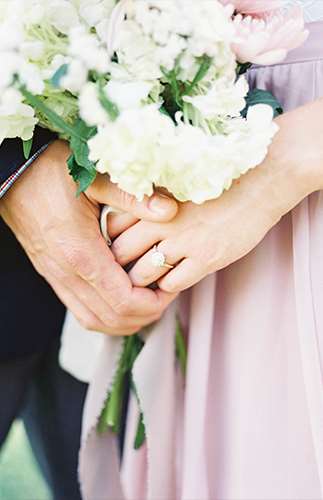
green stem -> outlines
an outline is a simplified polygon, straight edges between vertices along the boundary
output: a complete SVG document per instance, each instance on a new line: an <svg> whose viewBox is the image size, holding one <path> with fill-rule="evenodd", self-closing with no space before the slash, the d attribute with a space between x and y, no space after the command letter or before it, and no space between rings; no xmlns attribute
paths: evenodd
<svg viewBox="0 0 323 500"><path fill-rule="evenodd" d="M106 424L113 432L118 433L120 428L122 406L124 391L125 374L120 371L117 375L115 380L113 386L112 390L108 398L106 416Z"/></svg>
<svg viewBox="0 0 323 500"><path fill-rule="evenodd" d="M124 345L114 380L106 401L101 413L97 427L98 432L101 433L105 432L108 428L112 430L112 432L118 433L120 429L122 414L122 410L125 391L126 378L128 373L131 372L134 362L141 349L142 345L140 338L136 335L124 338Z"/></svg>
<svg viewBox="0 0 323 500"><path fill-rule="evenodd" d="M184 378L186 374L187 360L187 351L183 334L182 328L179 320L177 320L176 331L175 342L176 348L176 352L177 356L183 376Z"/></svg>

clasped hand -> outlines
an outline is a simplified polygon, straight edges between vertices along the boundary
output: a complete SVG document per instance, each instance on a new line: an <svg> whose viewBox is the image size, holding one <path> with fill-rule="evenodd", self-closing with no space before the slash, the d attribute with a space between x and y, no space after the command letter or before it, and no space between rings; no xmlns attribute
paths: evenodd
<svg viewBox="0 0 323 500"><path fill-rule="evenodd" d="M130 227L130 218L118 215L110 215L110 235L115 238L111 248L118 262L123 266L136 261L129 274L134 286L145 287L154 282L158 282L159 288L167 293L178 293L194 285L206 276L227 266L245 255L255 247L277 220L270 211L260 210L261 196L260 191L247 196L245 191L241 185L237 185L217 200L207 202L202 205L195 205L191 202L180 204L178 214L172 221L160 223L133 219ZM154 265L152 254L156 249L164 254L167 263L175 267L171 269Z"/></svg>
<svg viewBox="0 0 323 500"><path fill-rule="evenodd" d="M129 216L112 216L110 223L110 233L115 238L112 250L118 262L123 266L136 261L129 275L135 287L144 287L157 280L160 289L169 293L177 293L197 283L207 275L223 268L243 257L256 246L279 220L309 194L322 188L323 178L322 171L323 159L321 115L323 100L319 100L294 111L286 113L277 119L280 131L275 138L263 163L243 176L226 192L219 198L197 206L192 203L179 204L177 216L170 221L158 222L138 220ZM172 270L162 267L155 267L151 259L154 246L165 255L167 263L174 266Z"/></svg>
<svg viewBox="0 0 323 500"><path fill-rule="evenodd" d="M0 214L16 236L35 268L47 281L61 300L72 312L85 328L113 335L131 335L159 318L174 296L161 290L154 291L133 286L127 274L116 261L101 234L98 220L100 216L100 203L108 203L123 211L131 213L133 217L155 221L170 220L176 214L177 206L173 200L157 195L140 203L108 182L107 178L99 177L87 194L75 197L76 187L66 168L66 159L70 153L66 143L57 140L38 159L0 202Z"/></svg>

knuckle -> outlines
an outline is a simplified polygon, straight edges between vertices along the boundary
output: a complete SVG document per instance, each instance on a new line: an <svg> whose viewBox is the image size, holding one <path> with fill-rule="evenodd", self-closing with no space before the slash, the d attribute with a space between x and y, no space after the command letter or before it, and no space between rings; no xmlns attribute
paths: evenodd
<svg viewBox="0 0 323 500"><path fill-rule="evenodd" d="M125 295L127 293L126 286L123 282L117 282L112 280L111 275L111 269L110 273L106 273L98 275L97 286L98 288L104 295L109 306L114 310L115 310L114 304L119 302ZM130 281L128 286L131 287Z"/></svg>
<svg viewBox="0 0 323 500"><path fill-rule="evenodd" d="M46 278L48 273L48 269L46 265L43 264L37 260L33 260L32 263L34 267L38 274L44 278Z"/></svg>
<svg viewBox="0 0 323 500"><path fill-rule="evenodd" d="M112 249L114 255L116 259L117 260L125 258L126 255L123 243L121 241L115 240L117 241L113 242Z"/></svg>
<svg viewBox="0 0 323 500"><path fill-rule="evenodd" d="M120 199L122 207L128 211L130 211L137 207L137 203L136 198L128 193L124 191L120 190Z"/></svg>
<svg viewBox="0 0 323 500"><path fill-rule="evenodd" d="M82 276L85 280L91 282L96 280L96 275L95 268L92 261L86 251L82 249L76 249L70 248L65 250L65 257L66 261L73 270L78 274Z"/></svg>

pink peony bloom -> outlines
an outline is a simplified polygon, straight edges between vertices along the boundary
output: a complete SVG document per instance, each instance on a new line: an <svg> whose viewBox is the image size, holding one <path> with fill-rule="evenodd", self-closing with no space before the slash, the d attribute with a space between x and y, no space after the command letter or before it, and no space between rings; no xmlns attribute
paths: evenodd
<svg viewBox="0 0 323 500"><path fill-rule="evenodd" d="M245 15L262 16L269 13L282 7L282 0L219 0L225 5L231 4L237 12Z"/></svg>
<svg viewBox="0 0 323 500"><path fill-rule="evenodd" d="M282 9L272 14L260 19L249 16L244 17L239 14L235 16L233 21L236 28L237 37L236 41L233 45L233 49L239 62L266 65L276 64L284 60L289 51L303 44L308 36L308 32L304 27L304 18L302 8L297 6L289 9Z"/></svg>

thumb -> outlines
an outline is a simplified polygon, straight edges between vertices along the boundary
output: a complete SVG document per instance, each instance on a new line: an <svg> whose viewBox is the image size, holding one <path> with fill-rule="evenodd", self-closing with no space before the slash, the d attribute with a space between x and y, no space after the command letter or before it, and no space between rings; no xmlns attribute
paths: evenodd
<svg viewBox="0 0 323 500"><path fill-rule="evenodd" d="M96 179L86 192L87 196L98 203L109 205L114 208L131 214L138 219L156 222L166 222L172 220L178 212L178 206L175 200L163 194L156 192L150 197L145 197L142 201L138 201L135 196L129 194L121 190L117 185L112 183L106 175L98 175Z"/></svg>

